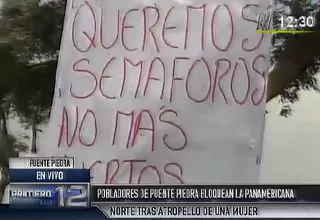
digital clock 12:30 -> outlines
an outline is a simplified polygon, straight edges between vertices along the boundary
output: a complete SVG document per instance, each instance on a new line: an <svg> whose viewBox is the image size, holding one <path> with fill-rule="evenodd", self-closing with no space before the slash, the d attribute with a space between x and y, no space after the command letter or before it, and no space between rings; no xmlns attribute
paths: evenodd
<svg viewBox="0 0 320 220"><path fill-rule="evenodd" d="M280 22L281 28L285 28L283 29L290 28L310 28L315 26L316 25L316 21L315 17L311 16L301 16L298 18L296 18L292 16L280 16Z"/></svg>

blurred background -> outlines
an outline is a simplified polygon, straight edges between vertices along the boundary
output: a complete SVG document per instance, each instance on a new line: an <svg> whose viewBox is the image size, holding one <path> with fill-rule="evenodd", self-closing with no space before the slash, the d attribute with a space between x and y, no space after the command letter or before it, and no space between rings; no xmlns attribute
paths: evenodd
<svg viewBox="0 0 320 220"><path fill-rule="evenodd" d="M271 63L272 69L269 74L265 134L261 176L262 183L320 183L320 173L317 172L320 167L320 98L317 73L319 72L320 44L319 26L320 22L319 1L309 0L274 0L274 25L276 30L280 25L279 16L293 16L297 18L304 16L312 16L317 22L313 25L306 26L297 29L314 31L310 33L290 34L274 34L272 44L272 56ZM0 202L4 188L7 184L8 158L39 153L39 147L46 142L41 135L49 118L53 95L55 75L64 16L65 0L44 1L32 0L2 0L0 10L0 167L1 171L0 190Z"/></svg>
<svg viewBox="0 0 320 220"><path fill-rule="evenodd" d="M299 183L313 183L320 184L320 153L320 113L319 109L320 103L320 97L318 93L314 92L299 92L299 101L292 106L292 116L287 118L279 116L278 112L281 106L276 99L266 105L269 112L266 116L266 125L265 130L261 178L262 183L268 183L272 184L281 183L286 183L290 184Z"/></svg>

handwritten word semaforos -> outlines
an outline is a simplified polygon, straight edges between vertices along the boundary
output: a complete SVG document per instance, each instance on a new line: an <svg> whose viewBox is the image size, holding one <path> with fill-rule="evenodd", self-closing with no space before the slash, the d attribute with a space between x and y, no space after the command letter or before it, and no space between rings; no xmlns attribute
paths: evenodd
<svg viewBox="0 0 320 220"><path fill-rule="evenodd" d="M209 102L213 103L217 95L221 96L224 100L225 104L235 104L242 105L246 103L250 103L254 105L259 105L264 97L266 89L266 74L262 69L258 69L258 64L266 62L266 58L262 55L258 55L252 60L246 60L240 56L234 64L226 58L211 60L204 58L198 59L194 59L186 57L175 57L171 63L164 62L161 58L157 57L150 61L132 61L127 58L113 57L106 61L106 63L101 65L101 72L94 72L92 66L90 66L91 60L86 58L75 61L73 67L73 71L76 77L84 77L88 79L89 89L85 89L81 86L77 87L76 83L71 83L69 90L71 96L77 99L86 99L98 94L109 100L116 99L120 99L124 96L131 95L133 99L138 98L148 97L149 93L150 87L155 87L158 91L158 96L150 95L153 99L164 100L172 102L177 98L181 99L186 98L192 102L197 103ZM237 91L236 87L238 83L239 75L246 79L244 91ZM253 87L251 81L260 80L263 82L262 88ZM195 93L193 88L203 85L202 94ZM134 86L134 93L130 90L126 92L127 85ZM113 85L117 85L117 91L107 91ZM181 91L184 93L184 97L176 97L174 96ZM221 85L227 83L228 87ZM199 68L205 69L199 72ZM199 80L200 76L204 80Z"/></svg>

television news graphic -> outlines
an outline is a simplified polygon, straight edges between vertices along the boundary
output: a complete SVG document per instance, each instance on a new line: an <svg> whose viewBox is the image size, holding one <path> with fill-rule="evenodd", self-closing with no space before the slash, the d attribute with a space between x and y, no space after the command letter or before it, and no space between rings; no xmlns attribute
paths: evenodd
<svg viewBox="0 0 320 220"><path fill-rule="evenodd" d="M9 177L10 183L41 183L45 182L54 183L63 183L82 182L82 183L86 182L90 182L90 170L88 169L33 169L10 169L9 172Z"/></svg>
<svg viewBox="0 0 320 220"><path fill-rule="evenodd" d="M194 217L199 218L199 217L203 218L232 217L256 217L260 215L259 211L259 207L256 205L240 205L228 204L230 205L222 204L191 204L193 203L185 204L159 204L156 203L152 204L113 204L109 206L104 210L107 216L112 218L116 217L135 218L151 217L172 218L172 217L179 218Z"/></svg>
<svg viewBox="0 0 320 220"><path fill-rule="evenodd" d="M9 179L10 183L9 188L9 202L12 207L22 206L25 207L89 207L90 177L90 169L74 169L74 158L14 158L10 159Z"/></svg>
<svg viewBox="0 0 320 220"><path fill-rule="evenodd" d="M235 218L265 218L288 217L293 218L306 216L306 214L320 218L320 186L316 185L221 185L117 185L91 185L91 205L99 207L109 217L141 218L146 217L155 218L159 217L164 218L218 218L222 217Z"/></svg>
<svg viewBox="0 0 320 220"><path fill-rule="evenodd" d="M110 218L134 218L138 219L143 218L155 219L162 218L170 218L174 219L181 218L219 218L238 219L243 218L250 219L254 218L259 219L304 219L309 218L320 219L320 208L319 204L291 204L281 203L277 204L273 203L253 203L249 204L241 203L193 203L190 201L183 203L116 203L100 204L91 203L97 206L105 213L105 215Z"/></svg>
<svg viewBox="0 0 320 220"><path fill-rule="evenodd" d="M14 207L50 207L54 208L61 207L87 207L90 205L89 196L89 184L87 183L56 184L20 184L10 183L10 205Z"/></svg>
<svg viewBox="0 0 320 220"><path fill-rule="evenodd" d="M150 185L114 185L109 184L105 185L92 185L91 190L91 202L121 202L125 200L145 202L149 201L158 202L165 202L168 200L172 200L178 202L183 202L191 200L194 202L210 202L214 201L225 202L257 202L261 201L276 202L295 202L299 200L316 201L320 202L320 192L314 192L315 190L320 189L318 186L311 186L307 185L303 186L285 185L286 186L264 185L201 185L158 185L154 186Z"/></svg>
<svg viewBox="0 0 320 220"><path fill-rule="evenodd" d="M12 169L71 169L75 168L75 164L74 158L69 158L65 157L61 158L48 157L50 158L32 157L23 157L21 158L10 158L9 161L9 168Z"/></svg>

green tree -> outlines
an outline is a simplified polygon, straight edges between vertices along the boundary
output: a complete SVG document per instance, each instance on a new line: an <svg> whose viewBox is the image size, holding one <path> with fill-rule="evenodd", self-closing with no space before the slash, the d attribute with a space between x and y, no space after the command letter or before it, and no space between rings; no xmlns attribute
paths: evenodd
<svg viewBox="0 0 320 220"><path fill-rule="evenodd" d="M0 121L1 125L0 130L0 170L1 174L0 185L0 201L2 201L3 193L4 189L7 184L7 175L9 167L8 158L12 157L16 157L18 152L21 150L20 147L25 145L21 145L17 141L14 136L10 135L7 128L7 110L9 106L10 102L10 92L13 86L14 76L20 71L18 62L12 48L9 44L5 43L0 43L0 59L3 63L0 67Z"/></svg>
<svg viewBox="0 0 320 220"><path fill-rule="evenodd" d="M272 50L272 57L271 62L274 66L273 71L269 74L268 93L268 101L280 94L280 102L283 106L281 110L280 114L284 116L289 116L291 113L290 105L299 100L299 91L304 90L312 90L319 91L316 78L316 74L319 72L320 64L320 10L320 2L308 0L274 0L274 5L276 6L274 23L276 28L280 28L279 16L284 16L285 17L290 15L298 18L301 16L312 16L316 18L316 26L311 28L304 28L304 30L311 30L315 31L314 33L277 35L273 35Z"/></svg>
<svg viewBox="0 0 320 220"><path fill-rule="evenodd" d="M0 186L0 202L1 202L3 198L3 194L5 190L5 188L8 184L9 161L9 158L17 157L18 153L24 151L25 151L29 148L26 144L16 137L12 135L8 134L6 140L1 142L0 147L0 169L1 173Z"/></svg>
<svg viewBox="0 0 320 220"><path fill-rule="evenodd" d="M54 59L43 64L25 66L24 71L20 72L15 82L15 87L11 95L11 103L13 107L12 111L13 110L20 119L20 122L26 126L24 127L28 129L30 128L32 132L31 147L31 153L37 153L37 134L42 131L38 126L48 121L49 116L52 103L54 88L55 74L56 62Z"/></svg>
<svg viewBox="0 0 320 220"><path fill-rule="evenodd" d="M2 141L6 138L8 134L7 127L7 119L6 110L8 107L8 101L13 84L14 79L14 75L15 75L20 71L17 59L12 48L9 44L5 43L1 43L0 46L0 60L3 62L0 66L0 121L1 125L0 132L0 141Z"/></svg>
<svg viewBox="0 0 320 220"><path fill-rule="evenodd" d="M44 4L40 4L38 0L4 0L2 4L1 13L1 18L0 39L11 44L16 56L19 60L21 69L16 76L14 83L14 87L10 92L10 102L11 110L17 115L26 128L31 128L32 132L32 141L31 152L37 153L37 133L40 131L38 126L47 121L50 112L53 95L55 74L62 30L64 14L65 1L55 1Z"/></svg>
<svg viewBox="0 0 320 220"><path fill-rule="evenodd" d="M0 146L0 169L1 173L0 188L0 202L2 199L4 190L7 183L7 177L9 165L8 162L9 158L18 156L18 152L27 149L26 145L7 131L7 118L11 114L18 115L25 126L32 128L32 152L36 152L36 145L38 126L42 123L46 121L49 115L53 95L54 81L64 15L64 9L65 1L56 1L41 5L38 0L3 0L0 12L0 58L2 62L0 69L0 121L1 125Z"/></svg>

